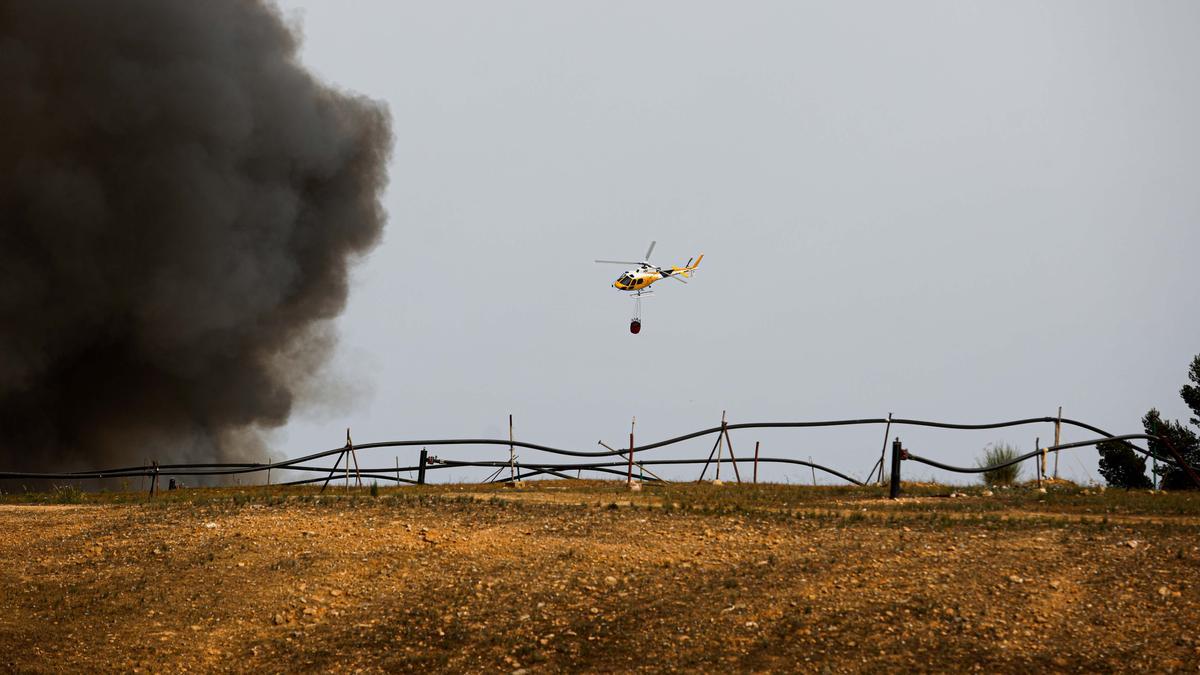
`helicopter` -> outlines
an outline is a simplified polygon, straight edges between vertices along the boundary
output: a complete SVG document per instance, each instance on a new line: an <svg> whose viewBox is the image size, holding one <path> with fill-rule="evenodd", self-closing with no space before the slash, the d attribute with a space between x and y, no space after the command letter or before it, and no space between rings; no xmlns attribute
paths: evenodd
<svg viewBox="0 0 1200 675"><path fill-rule="evenodd" d="M670 278L685 284L698 267L704 256L703 252L693 260L691 257L683 267L662 267L653 265L648 261L657 242L652 241L642 261L595 260L595 263L633 265L637 267L626 271L611 285L616 289L632 293L635 300L635 312L630 324L630 332L636 334L640 332L641 324L640 317L642 297L653 294L649 286L660 280Z"/></svg>

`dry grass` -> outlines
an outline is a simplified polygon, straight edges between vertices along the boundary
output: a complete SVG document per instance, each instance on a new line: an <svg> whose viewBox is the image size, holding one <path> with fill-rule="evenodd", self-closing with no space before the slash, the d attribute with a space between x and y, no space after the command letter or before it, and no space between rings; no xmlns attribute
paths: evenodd
<svg viewBox="0 0 1200 675"><path fill-rule="evenodd" d="M1157 495L1060 487L1045 494L1019 487L984 498L977 489L906 485L907 498L890 503L877 488L663 485L633 494L610 482L544 482L521 489L460 486L344 491L236 489L179 491L150 502L141 494L79 495L80 504L54 504L55 497L8 497L0 517L0 668L19 671L210 670L588 671L995 670L1011 672L1197 669L1200 664L1200 551L1197 546L1200 494Z"/></svg>

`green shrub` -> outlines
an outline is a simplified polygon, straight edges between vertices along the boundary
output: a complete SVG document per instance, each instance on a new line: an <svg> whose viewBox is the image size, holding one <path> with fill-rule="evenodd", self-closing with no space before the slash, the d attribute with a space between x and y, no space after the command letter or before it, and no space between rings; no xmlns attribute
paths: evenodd
<svg viewBox="0 0 1200 675"><path fill-rule="evenodd" d="M1109 486L1130 489L1149 488L1153 485L1146 473L1146 460L1132 450L1129 444L1119 441L1108 441L1097 444L1096 448L1100 455L1099 464L1099 471Z"/></svg>
<svg viewBox="0 0 1200 675"><path fill-rule="evenodd" d="M983 456L976 462L980 468L995 466L1013 460L1020 454L1018 449L1005 443L998 442L985 446ZM1012 485L1018 481L1021 473L1020 463L982 472L984 485Z"/></svg>

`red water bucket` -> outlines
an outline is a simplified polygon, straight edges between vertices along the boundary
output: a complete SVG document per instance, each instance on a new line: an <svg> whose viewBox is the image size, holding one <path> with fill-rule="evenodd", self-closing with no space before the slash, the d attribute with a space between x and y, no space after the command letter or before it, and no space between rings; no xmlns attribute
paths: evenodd
<svg viewBox="0 0 1200 675"><path fill-rule="evenodd" d="M633 334L639 334L641 327L641 323L638 319L633 319L630 324L630 332Z"/></svg>

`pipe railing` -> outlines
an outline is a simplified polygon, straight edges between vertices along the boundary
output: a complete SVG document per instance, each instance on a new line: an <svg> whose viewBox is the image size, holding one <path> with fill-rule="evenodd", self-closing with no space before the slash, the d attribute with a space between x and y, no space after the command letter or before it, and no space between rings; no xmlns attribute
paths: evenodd
<svg viewBox="0 0 1200 675"><path fill-rule="evenodd" d="M383 448L458 446L511 446L560 456L590 458L626 457L626 452L636 456L647 451L734 430L788 428L818 428L888 424L959 430L985 430L1043 423L1062 423L1091 431L1103 437L1037 449L1010 462L989 467L958 467L910 454L906 457L944 470L961 473L980 473L1027 460L1039 454L1095 445L1107 441L1123 441L1133 450L1161 461L1182 467L1200 487L1200 477L1165 437L1142 434L1113 435L1095 426L1069 418L1039 417L980 424L963 424L891 417L817 421L763 422L721 425L627 449L583 450L560 448L511 439L489 439L485 438L396 440L350 445L274 462L258 463L182 463L67 472L0 472L0 480L77 480L169 476L226 476L280 470L322 473L323 477L285 482L294 485L328 481L333 475L329 466L313 466L310 462L353 451ZM415 466L355 469L356 477L405 483L420 483L409 478L400 478L399 473L449 468L496 468L511 466L531 472L526 475L552 475L569 479L565 471L580 471L624 475L614 467L626 466L628 460L603 462L559 463L441 460L432 461ZM807 466L859 486L864 483L838 470L811 462L783 457L765 457L756 459L720 458L719 463L758 463ZM706 458L636 460L638 466L707 464L717 460ZM1131 440L1161 441L1170 450L1170 457L1133 444ZM515 479L511 476L494 482L505 482Z"/></svg>

